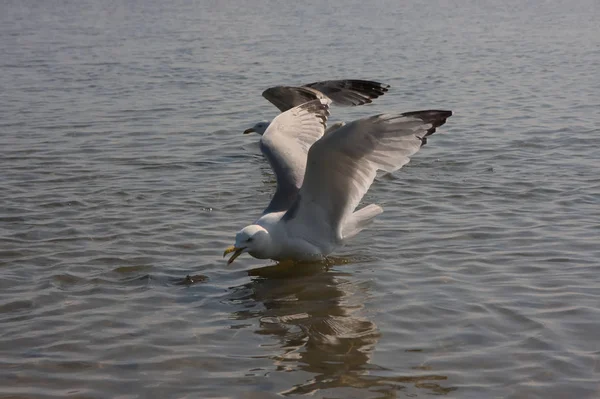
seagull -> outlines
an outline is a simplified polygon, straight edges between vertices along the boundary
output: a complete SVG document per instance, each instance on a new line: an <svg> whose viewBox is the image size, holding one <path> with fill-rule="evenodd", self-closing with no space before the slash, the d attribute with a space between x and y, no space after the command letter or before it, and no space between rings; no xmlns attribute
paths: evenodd
<svg viewBox="0 0 600 399"><path fill-rule="evenodd" d="M427 138L452 115L452 111L438 110L428 110L377 115L353 121L328 134L324 134L331 100L325 97L304 103L279 114L266 129L260 140L260 147L276 176L277 186L274 196L262 215L252 224L245 227L236 234L234 245L226 249L223 256L234 253L229 259L228 265L245 252L256 258L283 261L323 260L326 256L355 236L372 222L375 217L384 211L379 205L371 204L354 211L375 179L377 171L393 172L401 168L427 142Z"/></svg>
<svg viewBox="0 0 600 399"><path fill-rule="evenodd" d="M276 86L265 90L262 95L282 112L285 112L297 106L313 100L322 99L330 99L333 104L344 106L354 106L367 104L373 102L371 101L383 95L390 89L389 85L374 81L360 80L329 80L311 83L301 86ZM257 123L251 128L245 130L244 134L253 133L264 134L271 121L262 121ZM345 124L344 122L337 122L329 127L325 133L327 134L337 129Z"/></svg>

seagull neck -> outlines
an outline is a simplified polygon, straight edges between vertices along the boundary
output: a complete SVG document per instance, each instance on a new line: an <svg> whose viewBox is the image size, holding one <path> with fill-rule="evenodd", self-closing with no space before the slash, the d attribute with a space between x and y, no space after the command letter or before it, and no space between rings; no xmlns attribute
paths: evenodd
<svg viewBox="0 0 600 399"><path fill-rule="evenodd" d="M261 234L260 240L260 244L257 249L257 255L250 253L254 257L266 259L273 259L279 256L282 246L285 242L285 231L280 228L280 221L285 212L274 212L265 214L254 223L263 229L264 234Z"/></svg>
<svg viewBox="0 0 600 399"><path fill-rule="evenodd" d="M253 248L249 252L250 255L256 258L261 259L268 259L272 258L276 255L276 251L277 245L273 243L272 236L268 230L261 226L261 230L260 234L255 236Z"/></svg>

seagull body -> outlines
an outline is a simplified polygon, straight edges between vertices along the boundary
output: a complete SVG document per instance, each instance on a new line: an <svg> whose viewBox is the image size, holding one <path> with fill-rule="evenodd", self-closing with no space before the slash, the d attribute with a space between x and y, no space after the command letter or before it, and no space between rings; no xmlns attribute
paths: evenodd
<svg viewBox="0 0 600 399"><path fill-rule="evenodd" d="M334 104L342 106L356 106L370 103L375 99L384 94L388 91L390 86L375 81L359 80L330 80L311 83L301 86L277 86L267 89L262 93L263 97L273 104L282 112L284 112L302 104L315 100L329 100ZM264 134L271 121L260 121L251 128L244 131L244 134L253 133ZM339 124L334 124L330 128L337 126Z"/></svg>
<svg viewBox="0 0 600 399"><path fill-rule="evenodd" d="M348 241L371 223L383 210L379 205L369 204L356 212L355 209L373 182L378 170L392 172L402 167L419 148L427 142L427 138L452 115L451 111L430 110L393 114L382 114L353 121L325 134L325 128L331 102L330 98L322 98L299 105L280 114L269 124L261 138L260 147L276 175L277 189L271 201L259 219L237 233L234 245L225 250L224 256L232 252L229 264L245 251L255 258L281 260L313 260L323 258Z"/></svg>
<svg viewBox="0 0 600 399"><path fill-rule="evenodd" d="M286 221L282 220L286 213L285 211L267 213L260 217L257 221L243 229L236 237L236 243L235 248L243 248L249 238L252 245L248 246L248 251L251 256L260 259L266 259L285 260L289 259L298 260L318 260L322 259L324 255L334 251L331 243L326 242L316 243L291 234L286 228Z"/></svg>

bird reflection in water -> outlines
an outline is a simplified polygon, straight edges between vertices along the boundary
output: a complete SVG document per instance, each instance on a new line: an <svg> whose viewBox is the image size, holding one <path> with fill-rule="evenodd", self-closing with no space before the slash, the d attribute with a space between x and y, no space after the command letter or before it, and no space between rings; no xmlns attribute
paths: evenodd
<svg viewBox="0 0 600 399"><path fill-rule="evenodd" d="M350 274L329 270L330 265L319 263L307 263L300 267L281 264L250 270L249 275L253 277L251 282L235 288L236 302L246 305L261 304L264 308L234 312L234 319L258 319L259 324L255 334L270 335L277 338L276 354L271 357L278 371L292 371L299 370L314 374L312 378L281 393L286 395L311 393L322 390L351 390L345 393L350 396L353 389L372 391L378 397L395 397L398 390L421 388L426 389L428 393L447 394L456 388L443 388L440 383L448 378L441 375L389 376L391 371L370 363L372 353L380 337L377 326L365 317L364 304L369 295L369 283L359 281ZM348 263L341 258L332 263Z"/></svg>

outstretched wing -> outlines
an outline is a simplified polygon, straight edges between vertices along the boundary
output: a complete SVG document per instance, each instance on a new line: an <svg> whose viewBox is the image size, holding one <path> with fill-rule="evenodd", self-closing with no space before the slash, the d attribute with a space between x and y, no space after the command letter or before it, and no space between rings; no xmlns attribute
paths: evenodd
<svg viewBox="0 0 600 399"><path fill-rule="evenodd" d="M426 137L432 134L452 115L451 111L428 110L398 114L383 114L354 121L326 135L310 148L304 181L296 201L283 217L293 234L311 242L318 246L319 242L340 242L343 238L342 233L344 221L354 210L374 180L377 170L392 172L404 166L426 141Z"/></svg>
<svg viewBox="0 0 600 399"><path fill-rule="evenodd" d="M372 100L388 92L389 86L375 81L355 80L330 80L311 83L300 87L288 86L276 86L265 90L262 94L266 99L272 103L283 112L306 102L318 99L330 98L334 104L345 106L361 105L372 102Z"/></svg>
<svg viewBox="0 0 600 399"><path fill-rule="evenodd" d="M323 136L329 112L330 99L323 99L307 102L280 114L272 121L262 137L260 143L261 150L269 162L276 176L277 184L277 189L270 203L263 213L267 213L287 210L295 200L304 178L308 153L310 148L317 140Z"/></svg>
<svg viewBox="0 0 600 399"><path fill-rule="evenodd" d="M304 87L312 88L317 90L329 97L335 105L350 106L361 105L371 103L373 99L383 95L388 91L390 86L379 82L362 80L331 80L316 82L304 85Z"/></svg>
<svg viewBox="0 0 600 399"><path fill-rule="evenodd" d="M323 99L328 98L318 91L307 87L281 86L276 86L265 90L262 94L264 98L265 98L273 104L282 112L283 112L307 102L319 99Z"/></svg>

